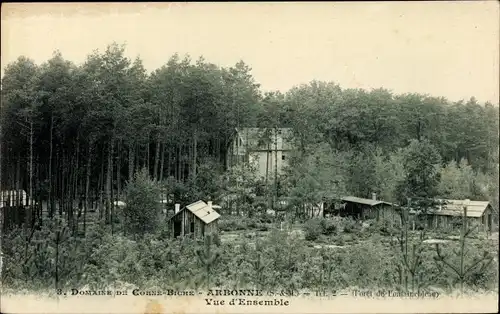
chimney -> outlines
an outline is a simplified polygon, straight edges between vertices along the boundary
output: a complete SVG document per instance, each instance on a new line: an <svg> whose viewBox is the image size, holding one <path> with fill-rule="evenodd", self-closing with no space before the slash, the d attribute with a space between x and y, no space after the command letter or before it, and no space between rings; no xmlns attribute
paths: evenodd
<svg viewBox="0 0 500 314"><path fill-rule="evenodd" d="M211 208L212 210L212 201L208 201L207 204L210 210Z"/></svg>
<svg viewBox="0 0 500 314"><path fill-rule="evenodd" d="M175 214L177 214L180 210L180 204L176 203L175 206Z"/></svg>
<svg viewBox="0 0 500 314"><path fill-rule="evenodd" d="M372 192L372 200L377 200L377 194L374 192Z"/></svg>

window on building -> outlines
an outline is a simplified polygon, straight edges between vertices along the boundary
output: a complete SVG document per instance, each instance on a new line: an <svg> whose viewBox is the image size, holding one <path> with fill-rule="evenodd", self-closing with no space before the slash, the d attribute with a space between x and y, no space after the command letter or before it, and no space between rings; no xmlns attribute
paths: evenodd
<svg viewBox="0 0 500 314"><path fill-rule="evenodd" d="M286 155L282 154L282 158L280 159L285 160L285 156Z"/></svg>

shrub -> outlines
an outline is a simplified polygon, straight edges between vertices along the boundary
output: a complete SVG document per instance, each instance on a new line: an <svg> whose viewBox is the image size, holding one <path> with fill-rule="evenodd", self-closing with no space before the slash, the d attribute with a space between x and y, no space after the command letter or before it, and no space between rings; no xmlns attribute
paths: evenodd
<svg viewBox="0 0 500 314"><path fill-rule="evenodd" d="M309 241L313 241L317 240L322 233L323 229L322 226L322 220L319 218L315 218L308 220L304 225L305 239Z"/></svg>
<svg viewBox="0 0 500 314"><path fill-rule="evenodd" d="M351 218L345 218L344 221L343 231L346 233L356 233L360 231L361 231L361 227L358 222Z"/></svg>
<svg viewBox="0 0 500 314"><path fill-rule="evenodd" d="M260 217L260 221L263 223L273 223L274 219L275 218L271 215L267 213L263 213Z"/></svg>
<svg viewBox="0 0 500 314"><path fill-rule="evenodd" d="M248 228L248 224L245 222L245 218L241 217L226 217L222 219L221 219L218 224L220 230L225 231L233 231L244 230Z"/></svg>
<svg viewBox="0 0 500 314"><path fill-rule="evenodd" d="M338 232L338 228L336 222L332 220L328 219L323 219L321 220L322 226L322 233L325 235L330 235L335 234Z"/></svg>
<svg viewBox="0 0 500 314"><path fill-rule="evenodd" d="M382 220L378 225L380 234L385 236L389 236L394 234L397 232L397 228L394 225L394 223L390 223L392 222L386 220Z"/></svg>
<svg viewBox="0 0 500 314"><path fill-rule="evenodd" d="M345 245L344 238L342 237L337 237L335 241L336 245L342 246Z"/></svg>

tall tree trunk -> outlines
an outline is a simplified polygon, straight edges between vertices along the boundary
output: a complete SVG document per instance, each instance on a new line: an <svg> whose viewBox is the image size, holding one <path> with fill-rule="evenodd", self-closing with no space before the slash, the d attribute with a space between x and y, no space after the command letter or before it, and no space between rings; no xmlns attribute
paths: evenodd
<svg viewBox="0 0 500 314"><path fill-rule="evenodd" d="M239 165L240 147L239 142L240 144L240 135L239 133L240 131L238 127L238 132L237 130L235 138L236 144L236 164Z"/></svg>
<svg viewBox="0 0 500 314"><path fill-rule="evenodd" d="M195 179L196 179L197 169L197 132L196 127L193 132L193 145L192 164L192 178Z"/></svg>
<svg viewBox="0 0 500 314"><path fill-rule="evenodd" d="M114 141L113 137L112 137L109 142L108 153L108 164L107 169L106 184L105 191L106 195L105 214L105 221L106 223L110 223L110 218L112 202L111 198L112 180L113 155L113 141Z"/></svg>
<svg viewBox="0 0 500 314"><path fill-rule="evenodd" d="M150 138L148 137L146 145L146 155L145 166L147 169L149 175L151 174L150 165L150 141L149 143Z"/></svg>
<svg viewBox="0 0 500 314"><path fill-rule="evenodd" d="M275 201L277 200L278 194L278 155L277 157L278 147L277 133L278 131L276 126L275 129L275 153L275 173L274 177L275 197L273 203L273 210L275 207Z"/></svg>
<svg viewBox="0 0 500 314"><path fill-rule="evenodd" d="M266 185L268 184L268 180L269 166L269 160L270 158L269 153L270 149L270 145L268 142L268 145L266 153L266 174L265 179Z"/></svg>
<svg viewBox="0 0 500 314"><path fill-rule="evenodd" d="M158 170L160 154L161 143L160 142L160 137L158 134L156 142L155 154L154 167L153 173L154 171L153 178L155 181L158 180L159 176L158 175Z"/></svg>
<svg viewBox="0 0 500 314"><path fill-rule="evenodd" d="M53 147L53 125L54 121L53 112L51 115L50 133L49 162L48 178L49 180L47 207L48 206L49 217L52 218L54 213L54 205L52 191L53 187L52 186L53 177L52 176L52 169Z"/></svg>
<svg viewBox="0 0 500 314"><path fill-rule="evenodd" d="M59 193L60 193L59 198L59 216L61 217L63 216L64 204L64 187L65 179L64 181L65 175L65 155L63 150L62 156L59 161L60 165L60 177L59 184L60 182Z"/></svg>
<svg viewBox="0 0 500 314"><path fill-rule="evenodd" d="M122 140L120 140L118 141L117 152L117 161L116 172L117 188L116 199L120 198L121 194L121 166Z"/></svg>
<svg viewBox="0 0 500 314"><path fill-rule="evenodd" d="M36 206L37 215L39 226L41 227L43 222L42 219L43 210L42 207L42 201L40 184L38 184L38 187L35 192L36 196L35 200L39 200L38 206ZM35 161L36 169L36 175L35 177L37 182L39 182L41 177L41 167L40 158L38 154L36 159L35 157L36 163ZM0 222L1 224L1 220L0 218Z"/></svg>
<svg viewBox="0 0 500 314"><path fill-rule="evenodd" d="M73 229L72 228L73 216L73 204L74 196L73 198L74 192L73 188L74 186L74 175L75 171L74 166L74 159L75 161L74 151L73 151L69 160L68 167L68 175L66 199L66 205L69 230Z"/></svg>
<svg viewBox="0 0 500 314"><path fill-rule="evenodd" d="M219 135L217 138L216 143L216 157L219 162L221 162L221 143Z"/></svg>
<svg viewBox="0 0 500 314"><path fill-rule="evenodd" d="M78 210L78 218L79 218L81 214L80 210L81 210L79 199L80 201L79 184L78 185L80 176L79 165L80 147L79 134L77 137L76 159L75 165L74 180L74 187L73 189L74 193L74 197L72 201L72 204L76 202L76 206ZM74 234L77 230L78 226L78 219L74 219L74 216L73 219L73 232Z"/></svg>
<svg viewBox="0 0 500 314"><path fill-rule="evenodd" d="M140 168L144 166L142 165L141 164L141 145L137 142L135 142L135 171L137 171L137 169L142 169Z"/></svg>
<svg viewBox="0 0 500 314"><path fill-rule="evenodd" d="M103 200L104 180L104 163L105 165L104 158L105 154L103 151L101 155L102 156L101 163L101 169L99 181L99 202L98 206L99 210L99 219L102 220L104 215L103 214Z"/></svg>
<svg viewBox="0 0 500 314"><path fill-rule="evenodd" d="M27 198L27 205L28 210L27 217L28 226L32 227L32 223L33 203L33 120L31 117L30 122L30 134L29 167L29 194Z"/></svg>
<svg viewBox="0 0 500 314"><path fill-rule="evenodd" d="M159 180L160 182L163 181L164 169L165 155L166 147L165 143L162 144L161 153L160 170L159 176Z"/></svg>
<svg viewBox="0 0 500 314"><path fill-rule="evenodd" d="M73 162L73 156L66 152L67 156L66 159L65 157L67 171L66 176L65 195L64 202L66 217L67 218L69 227L71 228L71 223L70 225L72 212L72 207L70 203L71 202L72 190L73 168L72 170Z"/></svg>
<svg viewBox="0 0 500 314"><path fill-rule="evenodd" d="M16 195L16 199L15 206L19 207L21 205L20 200L20 194L19 196L21 185L21 157L19 152L17 155L16 178L16 182L15 187L16 185L16 192L15 190Z"/></svg>
<svg viewBox="0 0 500 314"><path fill-rule="evenodd" d="M129 179L130 183L133 179L134 174L134 170L135 146L135 141L133 141L130 143L129 150L129 155L128 159L129 163L128 168L129 175Z"/></svg>
<svg viewBox="0 0 500 314"><path fill-rule="evenodd" d="M167 153L167 180L170 177L171 173L171 148L169 145Z"/></svg>
<svg viewBox="0 0 500 314"><path fill-rule="evenodd" d="M417 140L420 141L421 139L421 135L422 127L420 119L417 123Z"/></svg>
<svg viewBox="0 0 500 314"><path fill-rule="evenodd" d="M5 190L3 189L2 172L3 168L2 159L3 152L2 147L3 136L2 135L2 128L0 124L0 193ZM0 219L0 229L2 225L2 219ZM1 111L1 104L0 106L0 113ZM3 200L4 202L4 199Z"/></svg>
<svg viewBox="0 0 500 314"><path fill-rule="evenodd" d="M181 161L182 145L178 144L177 157L177 172L177 180L182 180L181 169Z"/></svg>
<svg viewBox="0 0 500 314"><path fill-rule="evenodd" d="M114 203L115 197L115 189L113 183L113 179L114 175L113 172L114 172L112 167L111 170L111 194L110 211L110 215L111 233L113 236L114 232L114 215L115 201ZM113 156L112 159L113 161Z"/></svg>
<svg viewBox="0 0 500 314"><path fill-rule="evenodd" d="M92 149L92 143L89 143L88 150L88 156L86 168L86 177L85 198L84 210L83 214L84 228L83 232L85 236L86 230L86 221L87 217L86 217L88 209L89 203L89 197L90 179L91 169Z"/></svg>
<svg viewBox="0 0 500 314"><path fill-rule="evenodd" d="M60 233L58 230L56 233L56 239L55 244L56 248L55 257L55 288L58 289L59 283L59 249L60 237Z"/></svg>
<svg viewBox="0 0 500 314"><path fill-rule="evenodd" d="M12 196L10 197L15 197L15 205L18 209L21 204L21 195L22 195L20 190L21 186L21 180L20 169L21 157L19 152L18 151L17 158L16 174L15 177L16 177L15 181L15 190ZM19 213L23 213L25 215L25 211L16 210L16 222L19 226L23 225L23 222L20 216L21 214ZM26 225L25 223L23 228L26 233ZM24 218L26 217L21 217Z"/></svg>

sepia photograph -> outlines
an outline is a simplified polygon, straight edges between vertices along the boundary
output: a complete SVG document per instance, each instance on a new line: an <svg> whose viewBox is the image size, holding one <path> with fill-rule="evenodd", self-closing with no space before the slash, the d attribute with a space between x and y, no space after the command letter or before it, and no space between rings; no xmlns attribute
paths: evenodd
<svg viewBox="0 0 500 314"><path fill-rule="evenodd" d="M127 313L148 314L203 313L498 313L499 261L499 105L500 7L498 1L416 2L226 2L2 3L1 11L0 194L0 313Z"/></svg>

